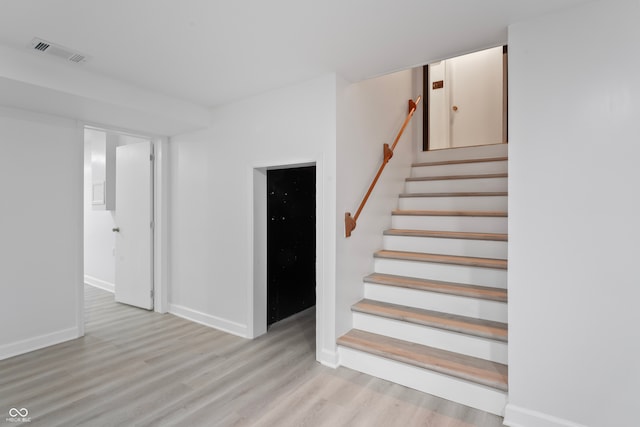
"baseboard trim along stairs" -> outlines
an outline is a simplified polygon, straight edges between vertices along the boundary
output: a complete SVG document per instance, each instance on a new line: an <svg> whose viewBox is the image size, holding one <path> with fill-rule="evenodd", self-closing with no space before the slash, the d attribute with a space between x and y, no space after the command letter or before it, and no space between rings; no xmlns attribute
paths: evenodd
<svg viewBox="0 0 640 427"><path fill-rule="evenodd" d="M341 365L498 415L504 415L508 392L507 259L507 144L421 152L405 183L405 192L399 195L398 208L391 213L391 228L384 232L382 249L374 253L374 272L363 279L364 298L352 306L353 329L338 339L338 352Z"/></svg>

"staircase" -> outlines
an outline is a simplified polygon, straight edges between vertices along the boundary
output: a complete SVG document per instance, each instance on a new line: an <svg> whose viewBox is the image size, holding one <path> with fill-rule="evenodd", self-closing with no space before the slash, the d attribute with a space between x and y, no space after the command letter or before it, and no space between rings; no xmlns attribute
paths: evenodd
<svg viewBox="0 0 640 427"><path fill-rule="evenodd" d="M340 363L344 366L498 415L503 415L507 395L507 144L422 152L405 183L405 192L399 196L398 209L392 212L392 228L384 232L383 249L374 254L374 272L364 279L364 298L352 307L353 329L338 339Z"/></svg>

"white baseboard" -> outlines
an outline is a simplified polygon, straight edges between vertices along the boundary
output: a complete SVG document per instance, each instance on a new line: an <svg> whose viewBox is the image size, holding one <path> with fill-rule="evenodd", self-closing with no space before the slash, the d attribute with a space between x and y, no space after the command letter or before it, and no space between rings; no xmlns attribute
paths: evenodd
<svg viewBox="0 0 640 427"><path fill-rule="evenodd" d="M84 283L91 286L107 291L113 293L115 292L115 285L109 282L84 274Z"/></svg>
<svg viewBox="0 0 640 427"><path fill-rule="evenodd" d="M3 345L0 346L0 360L1 360L26 353L46 347L58 344L67 341L75 339L80 337L79 329L76 327L62 330L12 343Z"/></svg>
<svg viewBox="0 0 640 427"><path fill-rule="evenodd" d="M331 351L327 349L323 349L317 353L317 361L323 365L331 368L335 369L340 366L339 360L339 356L337 351Z"/></svg>
<svg viewBox="0 0 640 427"><path fill-rule="evenodd" d="M245 338L249 338L247 325L245 325L200 312L186 307L175 304L168 304L168 312L179 317L210 327Z"/></svg>
<svg viewBox="0 0 640 427"><path fill-rule="evenodd" d="M509 403L505 408L504 425L511 427L585 427L587 426L536 411L520 407Z"/></svg>

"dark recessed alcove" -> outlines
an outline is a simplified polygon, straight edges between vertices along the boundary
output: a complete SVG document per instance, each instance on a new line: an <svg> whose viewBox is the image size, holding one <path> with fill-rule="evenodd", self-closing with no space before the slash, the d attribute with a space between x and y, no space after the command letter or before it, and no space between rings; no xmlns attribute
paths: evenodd
<svg viewBox="0 0 640 427"><path fill-rule="evenodd" d="M316 263L316 166L267 170L267 324L269 325L315 305Z"/></svg>

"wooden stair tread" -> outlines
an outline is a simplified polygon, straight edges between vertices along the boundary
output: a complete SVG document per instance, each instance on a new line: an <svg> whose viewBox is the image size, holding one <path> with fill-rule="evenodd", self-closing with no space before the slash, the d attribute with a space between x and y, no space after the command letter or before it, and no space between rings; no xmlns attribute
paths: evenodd
<svg viewBox="0 0 640 427"><path fill-rule="evenodd" d="M425 262L480 267L507 270L507 261L498 259L483 258L447 255L413 252L385 250L380 250L375 253L373 257L380 258Z"/></svg>
<svg viewBox="0 0 640 427"><path fill-rule="evenodd" d="M453 160L441 161L427 162L413 163L411 167L422 167L435 166L446 165L461 164L476 163L489 162L504 161L508 160L508 157L494 157L492 158L481 158L473 159Z"/></svg>
<svg viewBox="0 0 640 427"><path fill-rule="evenodd" d="M417 278L377 273L373 273L363 278L364 282L374 284L407 288L412 289L453 295L502 302L507 302L507 290L505 289L474 285L456 283Z"/></svg>
<svg viewBox="0 0 640 427"><path fill-rule="evenodd" d="M403 193L398 196L401 198L416 198L451 197L479 197L502 196L508 196L508 192L445 192L441 193Z"/></svg>
<svg viewBox="0 0 640 427"><path fill-rule="evenodd" d="M506 365L456 353L409 342L363 331L353 329L338 339L338 344L347 347L418 367L430 370L504 391L508 391L508 369Z"/></svg>
<svg viewBox="0 0 640 427"><path fill-rule="evenodd" d="M507 178L509 174L505 173L493 173L491 174L480 174L458 175L448 175L428 177L412 177L406 178L406 182L428 181L451 180L473 179L496 178Z"/></svg>
<svg viewBox="0 0 640 427"><path fill-rule="evenodd" d="M403 210L397 209L392 211L392 215L417 216L458 216L481 217L506 217L508 216L507 212L501 211L444 211L436 210L438 211L430 210Z"/></svg>
<svg viewBox="0 0 640 427"><path fill-rule="evenodd" d="M383 235L394 236L421 237L452 238L455 239L480 240L501 241L508 241L508 235L504 233L488 233L466 232L439 231L425 230L401 229L390 229L385 231Z"/></svg>
<svg viewBox="0 0 640 427"><path fill-rule="evenodd" d="M353 311L426 326L499 341L507 342L507 326L505 323L457 315L418 308L405 306L373 300L364 299L352 306Z"/></svg>

